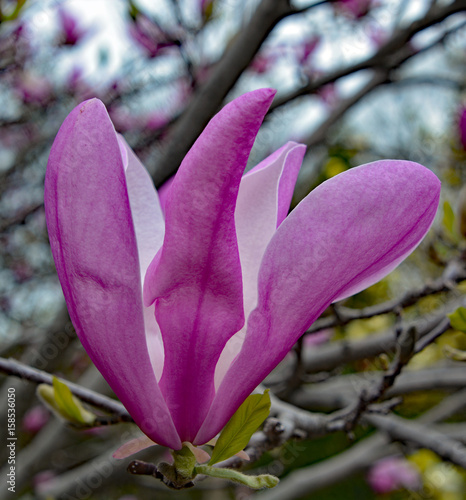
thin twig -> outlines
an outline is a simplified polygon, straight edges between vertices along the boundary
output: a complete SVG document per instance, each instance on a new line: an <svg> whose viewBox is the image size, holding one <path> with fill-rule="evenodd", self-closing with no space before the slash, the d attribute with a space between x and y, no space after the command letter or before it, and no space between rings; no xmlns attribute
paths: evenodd
<svg viewBox="0 0 466 500"><path fill-rule="evenodd" d="M365 415L364 419L369 423L378 429L386 433L394 440L405 443L413 442L420 448L425 448L435 452L442 459L453 463L466 469L466 448L458 441L450 438L444 434L434 429L430 426L428 427L416 422L410 421L394 415L385 416L377 415Z"/></svg>
<svg viewBox="0 0 466 500"><path fill-rule="evenodd" d="M112 399L90 390L86 389L79 385L66 381L66 384L74 395L83 401L95 407L120 417L121 421L132 422L133 420L122 404ZM30 367L25 364L13 359L0 358L0 372L19 377L23 379L31 381L38 384L45 384L52 385L52 375L42 371Z"/></svg>
<svg viewBox="0 0 466 500"><path fill-rule="evenodd" d="M453 284L458 283L466 279L466 269L463 262L455 261L449 264L442 277L416 290L411 290L397 298L372 306L365 307L360 309L353 309L338 305L338 316L331 316L318 319L306 333L307 334L337 326L343 326L356 319L366 319L383 314L392 313L396 310L402 308L406 308L416 304L419 299L439 293L451 291Z"/></svg>

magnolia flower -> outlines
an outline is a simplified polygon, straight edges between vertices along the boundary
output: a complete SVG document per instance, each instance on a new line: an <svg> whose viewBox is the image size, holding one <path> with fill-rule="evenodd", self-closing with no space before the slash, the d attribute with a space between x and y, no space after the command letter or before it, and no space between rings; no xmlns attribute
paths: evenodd
<svg viewBox="0 0 466 500"><path fill-rule="evenodd" d="M331 302L345 298L375 283L392 270L419 244L432 222L438 205L440 184L435 175L421 165L403 161L380 161L346 171L319 186L287 216L295 182L305 150L304 146L289 142L243 176L250 149L275 92L269 88L242 95L223 108L210 122L183 161L171 185L164 193L165 217L149 175L121 136L117 135L102 103L94 98L77 106L65 120L52 147L45 182L45 207L51 246L69 312L83 346L142 431L153 441L177 450L186 442L201 446L217 435L244 400L288 352L296 341Z"/></svg>

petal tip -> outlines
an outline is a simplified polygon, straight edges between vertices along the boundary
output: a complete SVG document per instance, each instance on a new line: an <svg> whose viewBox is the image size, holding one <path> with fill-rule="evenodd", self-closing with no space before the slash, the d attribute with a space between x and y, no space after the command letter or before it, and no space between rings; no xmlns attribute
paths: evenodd
<svg viewBox="0 0 466 500"><path fill-rule="evenodd" d="M82 103L77 106L78 112L78 117L86 113L87 114L93 117L101 117L106 119L110 121L106 107L104 103L100 99L96 98L92 98L82 102Z"/></svg>
<svg viewBox="0 0 466 500"><path fill-rule="evenodd" d="M270 105L274 98L277 92L277 90L272 88L259 88L261 89L254 90L244 95L252 97L259 102L261 101Z"/></svg>

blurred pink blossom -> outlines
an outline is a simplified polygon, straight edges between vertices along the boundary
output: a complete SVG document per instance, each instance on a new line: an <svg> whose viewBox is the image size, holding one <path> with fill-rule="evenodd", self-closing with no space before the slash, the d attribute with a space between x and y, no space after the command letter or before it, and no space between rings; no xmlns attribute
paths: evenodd
<svg viewBox="0 0 466 500"><path fill-rule="evenodd" d="M323 344L329 341L333 334L333 329L326 329L311 334L305 335L303 340L303 344L305 348L313 348Z"/></svg>
<svg viewBox="0 0 466 500"><path fill-rule="evenodd" d="M34 488L35 488L37 493L42 493L40 492L47 489L51 482L55 479L56 475L54 471L50 470L46 470L41 472L40 472L34 476L33 481Z"/></svg>
<svg viewBox="0 0 466 500"><path fill-rule="evenodd" d="M337 0L334 2L335 10L344 14L348 17L355 19L359 19L366 16L372 6L372 0Z"/></svg>
<svg viewBox="0 0 466 500"><path fill-rule="evenodd" d="M85 36L87 32L79 26L79 24L75 17L67 11L61 8L58 11L61 34L60 35L60 44L65 45L74 46Z"/></svg>
<svg viewBox="0 0 466 500"><path fill-rule="evenodd" d="M330 107L334 105L338 99L338 94L337 89L334 83L330 83L320 88L317 93L321 99L324 104Z"/></svg>
<svg viewBox="0 0 466 500"><path fill-rule="evenodd" d="M0 54L3 59L14 59L17 65L20 66L24 64L25 60L31 56L32 52L32 48L30 42L30 33L26 25L21 21L15 28L8 30L7 25L0 38Z"/></svg>
<svg viewBox="0 0 466 500"><path fill-rule="evenodd" d="M169 117L157 111L149 114L144 117L145 124L144 128L148 130L159 130L164 127L169 123Z"/></svg>
<svg viewBox="0 0 466 500"><path fill-rule="evenodd" d="M313 35L304 41L300 47L301 51L298 60L301 65L305 65L309 63L311 58L318 46L321 38L318 36Z"/></svg>
<svg viewBox="0 0 466 500"><path fill-rule="evenodd" d="M462 105L459 111L459 118L458 127L460 140L463 148L466 152L466 105Z"/></svg>
<svg viewBox="0 0 466 500"><path fill-rule="evenodd" d="M212 67L205 63L201 63L195 70L195 79L198 85L203 83L207 81L211 75L211 71Z"/></svg>
<svg viewBox="0 0 466 500"><path fill-rule="evenodd" d="M20 99L25 103L28 104L42 105L46 103L51 99L53 90L52 85L48 79L41 75L33 74L29 72L26 72L19 75L15 82L15 91Z"/></svg>
<svg viewBox="0 0 466 500"><path fill-rule="evenodd" d="M267 72L272 68L275 63L277 59L277 54L272 51L260 51L254 58L249 67L250 70L257 74L263 74Z"/></svg>
<svg viewBox="0 0 466 500"><path fill-rule="evenodd" d="M137 129L158 130L168 124L170 118L167 114L159 110L139 115L135 115L126 108L121 106L115 106L109 109L109 113L116 129L120 132L124 132Z"/></svg>
<svg viewBox="0 0 466 500"><path fill-rule="evenodd" d="M110 108L109 107L108 111L116 130L120 132L125 132L132 129L136 128L138 123L138 118L134 114L129 112L125 107L119 106L114 106Z"/></svg>
<svg viewBox="0 0 466 500"><path fill-rule="evenodd" d="M66 86L66 90L77 98L77 100L87 99L93 97L95 94L96 89L91 87L84 78L83 73L83 68L75 66L67 76Z"/></svg>
<svg viewBox="0 0 466 500"><path fill-rule="evenodd" d="M143 14L139 13L134 21L129 25L129 33L131 37L146 53L151 59L157 56L165 49L177 45L177 43L169 38L156 23Z"/></svg>
<svg viewBox="0 0 466 500"><path fill-rule="evenodd" d="M3 147L11 149L19 149L24 147L25 143L30 143L38 138L37 129L33 123L28 123L20 126L3 127L0 131L0 143Z"/></svg>
<svg viewBox="0 0 466 500"><path fill-rule="evenodd" d="M82 72L83 72L82 68L76 66L72 68L72 69L68 76L67 80L67 84L68 88L73 90L73 92L79 87L82 81Z"/></svg>
<svg viewBox="0 0 466 500"><path fill-rule="evenodd" d="M378 48L386 42L388 37L387 31L378 23L368 23L366 29L367 35L368 33L368 38L375 48Z"/></svg>
<svg viewBox="0 0 466 500"><path fill-rule="evenodd" d="M92 427L94 428L86 429L82 433L92 436L106 435L105 434L108 430L108 428L106 427Z"/></svg>
<svg viewBox="0 0 466 500"><path fill-rule="evenodd" d="M420 488L422 484L421 478L419 472L414 465L409 462L405 459L400 457L388 457L379 461L373 466L368 475L368 481L370 485L375 492L380 494L387 493L403 488L408 489L415 490Z"/></svg>
<svg viewBox="0 0 466 500"><path fill-rule="evenodd" d="M41 430L44 425L48 422L50 415L48 411L41 405L36 405L28 410L25 415L23 419L23 427L25 431L32 433L36 433Z"/></svg>
<svg viewBox="0 0 466 500"><path fill-rule="evenodd" d="M23 283L31 279L34 274L34 270L32 268L27 262L23 260L18 261L13 263L12 268L13 274L15 278L18 283Z"/></svg>

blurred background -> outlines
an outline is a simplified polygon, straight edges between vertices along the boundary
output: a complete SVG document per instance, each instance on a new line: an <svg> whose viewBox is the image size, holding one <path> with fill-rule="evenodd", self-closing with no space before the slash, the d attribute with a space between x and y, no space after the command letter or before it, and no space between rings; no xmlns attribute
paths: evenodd
<svg viewBox="0 0 466 500"><path fill-rule="evenodd" d="M117 131L122 133L150 172L158 188L175 172L181 160L210 118L225 103L246 91L271 86L279 92L254 145L248 169L290 139L309 146L295 192L294 206L319 183L354 166L384 158L398 158L418 162L433 170L442 179L442 200L436 223L418 250L384 281L328 311L266 383L280 398L311 411L329 412L338 409L337 398L374 374L386 370L394 355L386 343L374 351L367 348L401 321L412 323L429 335L439 319L463 304L466 225L466 90L466 2L462 0L294 0L0 0L0 353L105 394L110 392L74 335L49 249L43 205L43 183L50 146L65 116L81 101L97 96L105 103ZM192 491L172 492L154 478L127 475L126 464L110 458L130 424L85 431L74 430L48 412L35 396L35 385L17 378L1 376L0 425L6 430L6 390L15 386L18 430L16 497L2 488L0 498L40 499L83 498L131 500L157 498L227 499L231 498L406 499L466 500L466 475L461 467L444 461L434 451L406 444L387 453L363 452L357 466L335 469L335 456L350 464L356 455L347 454L377 433L371 426L357 426L353 437L338 431L313 440L301 436L265 453L248 468L278 475L286 486L277 497L212 480L201 481ZM443 403L466 386L466 372L460 354L466 347L466 335L456 326L449 325L409 361L410 387L397 391L405 397L396 411L402 418L415 419ZM294 490L292 471L316 474L316 464L328 464L329 480ZM445 420L466 437L465 405ZM155 462L166 451L152 451L144 457ZM347 357L334 354L344 347L354 354ZM367 313L367 307L386 304L374 314ZM0 450L2 465L9 450Z"/></svg>

